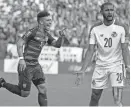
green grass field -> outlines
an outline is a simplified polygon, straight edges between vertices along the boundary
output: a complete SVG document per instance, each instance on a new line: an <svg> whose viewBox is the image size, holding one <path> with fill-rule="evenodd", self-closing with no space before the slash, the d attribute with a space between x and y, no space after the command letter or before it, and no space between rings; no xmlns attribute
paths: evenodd
<svg viewBox="0 0 131 107"><path fill-rule="evenodd" d="M48 93L48 105L51 106L88 106L90 100L91 90L90 86L91 78L91 74L86 75L83 83L79 87L75 86L74 82L75 78L75 75L67 74L60 74L58 75L45 75L46 77L46 82ZM33 84L32 83L32 87L31 91L30 96L26 98L22 98L14 94L13 94L2 88L0 90L0 106L38 106L37 97L37 90ZM100 106L115 106L114 104L111 89L110 87L109 89L106 89L103 93L100 102ZM17 74L6 73L0 72L0 77L4 77L6 81L11 83L16 84L18 83L18 79ZM123 97L123 102L124 106L129 106L130 104L130 92L129 87L125 87L127 88L124 88Z"/></svg>

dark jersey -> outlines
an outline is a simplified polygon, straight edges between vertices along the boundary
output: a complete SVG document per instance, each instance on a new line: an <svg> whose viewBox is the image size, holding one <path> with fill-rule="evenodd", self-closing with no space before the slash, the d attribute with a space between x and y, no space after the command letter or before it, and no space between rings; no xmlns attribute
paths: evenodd
<svg viewBox="0 0 131 107"><path fill-rule="evenodd" d="M45 32L45 34L39 31L38 27L34 27L36 28L31 29L22 37L25 42L24 52L23 56L24 54L24 58L25 60L27 65L36 65L38 62L38 58L41 52L42 48L45 44L49 44L49 45L51 44L53 40L56 40L47 32Z"/></svg>

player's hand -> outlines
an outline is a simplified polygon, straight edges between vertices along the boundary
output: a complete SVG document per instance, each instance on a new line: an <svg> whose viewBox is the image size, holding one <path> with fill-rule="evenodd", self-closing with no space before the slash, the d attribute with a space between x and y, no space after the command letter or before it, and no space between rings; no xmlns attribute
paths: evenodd
<svg viewBox="0 0 131 107"><path fill-rule="evenodd" d="M18 70L22 72L23 71L25 70L26 66L25 60L24 59L20 59L19 62L18 66Z"/></svg>
<svg viewBox="0 0 131 107"><path fill-rule="evenodd" d="M65 32L64 31L68 28L65 28L61 30L60 29L59 33L61 37L65 37Z"/></svg>
<svg viewBox="0 0 131 107"><path fill-rule="evenodd" d="M78 87L83 81L84 77L85 74L84 71L80 70L79 72L76 72L76 78L75 83Z"/></svg>
<svg viewBox="0 0 131 107"><path fill-rule="evenodd" d="M126 80L127 84L130 84L130 67L127 67L126 70Z"/></svg>
<svg viewBox="0 0 131 107"><path fill-rule="evenodd" d="M127 67L126 70L126 72L130 73L130 67Z"/></svg>

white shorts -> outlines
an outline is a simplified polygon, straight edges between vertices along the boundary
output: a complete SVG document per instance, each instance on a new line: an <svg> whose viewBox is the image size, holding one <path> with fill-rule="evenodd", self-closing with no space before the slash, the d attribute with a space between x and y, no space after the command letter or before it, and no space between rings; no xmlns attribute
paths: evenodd
<svg viewBox="0 0 131 107"><path fill-rule="evenodd" d="M95 69L92 77L91 88L96 89L101 89L108 88L109 84L109 80L110 78L111 86L114 87L123 87L124 85L125 72L125 68L123 64L121 64L114 67L110 68L104 68L96 67Z"/></svg>

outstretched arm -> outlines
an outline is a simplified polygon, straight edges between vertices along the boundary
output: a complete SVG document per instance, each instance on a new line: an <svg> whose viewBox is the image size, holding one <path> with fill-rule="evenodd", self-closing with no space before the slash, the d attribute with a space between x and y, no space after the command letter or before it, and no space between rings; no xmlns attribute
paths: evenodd
<svg viewBox="0 0 131 107"><path fill-rule="evenodd" d="M51 45L57 48L59 48L63 45L64 39L64 37L59 37L58 39L53 41Z"/></svg>
<svg viewBox="0 0 131 107"><path fill-rule="evenodd" d="M64 33L62 32L64 31L60 31L59 33L60 37L56 40L50 35L47 37L49 37L48 44L51 44L49 45L53 46L57 48L59 48L64 44L69 45L70 44L67 38L66 38Z"/></svg>

